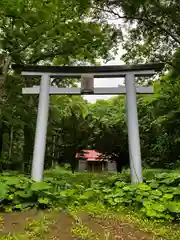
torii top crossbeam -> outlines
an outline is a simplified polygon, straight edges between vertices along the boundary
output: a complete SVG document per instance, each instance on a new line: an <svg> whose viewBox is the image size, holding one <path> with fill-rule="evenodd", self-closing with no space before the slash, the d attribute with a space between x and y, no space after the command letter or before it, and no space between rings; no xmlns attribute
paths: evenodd
<svg viewBox="0 0 180 240"><path fill-rule="evenodd" d="M160 71L163 69L164 65L163 63L151 63L149 64L127 65L123 65L101 66L43 66L37 65L39 66L31 65L13 65L12 67L15 71L19 71L22 72L22 75L40 76L44 73L49 73L49 76L54 77L52 76L72 77L76 78L80 77L84 74L90 74L94 76L95 78L120 77L125 77L128 72L133 72L135 76L148 76Z"/></svg>

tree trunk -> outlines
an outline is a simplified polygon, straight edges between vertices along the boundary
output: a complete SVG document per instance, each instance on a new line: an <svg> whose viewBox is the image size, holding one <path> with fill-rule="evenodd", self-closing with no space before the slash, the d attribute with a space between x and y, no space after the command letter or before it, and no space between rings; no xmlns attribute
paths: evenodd
<svg viewBox="0 0 180 240"><path fill-rule="evenodd" d="M121 173L123 168L123 165L120 159L117 159L116 162L116 168L118 173Z"/></svg>
<svg viewBox="0 0 180 240"><path fill-rule="evenodd" d="M116 159L117 172L122 172L123 168L127 166L129 166L129 153L127 152L121 152L119 156L119 157L116 158Z"/></svg>
<svg viewBox="0 0 180 240"><path fill-rule="evenodd" d="M76 159L76 149L74 150L70 150L72 151L71 158L71 169L72 173L74 173L76 169L77 164Z"/></svg>
<svg viewBox="0 0 180 240"><path fill-rule="evenodd" d="M0 129L0 156L1 158L3 147L3 141L4 129L5 127L3 122L2 125Z"/></svg>
<svg viewBox="0 0 180 240"><path fill-rule="evenodd" d="M3 145L3 136L5 131L5 127L6 127L3 121L3 116L4 102L6 102L7 101L6 96L4 96L5 91L4 91L6 79L7 79L9 67L11 63L11 57L6 55L7 54L1 53L0 56L0 101L1 105L0 114L2 123L0 131L0 172L4 171L3 170L3 166L1 158L2 157Z"/></svg>
<svg viewBox="0 0 180 240"><path fill-rule="evenodd" d="M33 151L33 146L34 142L32 133L32 129L30 129L28 125L25 125L24 128L24 142L23 153L22 168L22 172L29 171L30 169L32 159Z"/></svg>
<svg viewBox="0 0 180 240"><path fill-rule="evenodd" d="M1 156L2 158L3 144L3 139L5 128L5 127L4 123L1 124L0 133L0 172L4 171L3 170L2 161Z"/></svg>
<svg viewBox="0 0 180 240"><path fill-rule="evenodd" d="M14 133L13 129L14 131L13 126L11 126L10 131L10 137L9 146L9 150L8 157L10 161L11 159L12 152L13 142L13 133Z"/></svg>
<svg viewBox="0 0 180 240"><path fill-rule="evenodd" d="M55 135L53 135L52 138L52 164L51 162L52 168L55 168L56 164L55 150L56 148L56 139L57 139Z"/></svg>

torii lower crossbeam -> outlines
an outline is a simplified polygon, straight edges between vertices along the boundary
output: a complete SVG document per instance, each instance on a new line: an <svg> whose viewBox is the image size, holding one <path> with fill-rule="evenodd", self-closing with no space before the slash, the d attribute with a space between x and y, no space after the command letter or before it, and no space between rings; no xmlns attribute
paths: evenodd
<svg viewBox="0 0 180 240"><path fill-rule="evenodd" d="M22 75L34 77L40 76L41 80L40 87L24 88L23 91L24 94L39 94L39 100L37 122L33 157L32 172L32 179L40 182L43 178L44 161L46 140L47 125L48 121L49 99L49 94L73 94L75 95L80 94L80 89L64 89L54 88L50 86L50 78L54 76L69 77L74 77L76 78L86 74L90 74L97 78L108 77L108 78L119 77L125 77L125 87L112 88L106 89L94 89L94 94L126 94L127 121L128 131L129 153L130 157L131 179L132 183L138 183L143 181L142 174L141 157L139 132L137 112L136 93L142 94L153 93L153 87L136 87L135 82L135 77L144 76L153 76L156 72L161 71L164 66L162 63L154 63L152 64L128 65L92 67L91 66L79 67L64 67L42 66L25 66L13 65L14 70L22 72Z"/></svg>
<svg viewBox="0 0 180 240"><path fill-rule="evenodd" d="M120 87L104 88L94 88L94 93L90 94L93 95L113 95L126 94L126 87L124 86L118 86ZM80 95L81 93L81 89L79 88L64 88L50 87L49 92L50 95ZM147 87L136 87L136 93L139 94L150 94L154 93L154 88L151 86ZM40 87L38 86L33 86L35 87L27 88L23 88L22 91L23 94L39 94L40 92Z"/></svg>

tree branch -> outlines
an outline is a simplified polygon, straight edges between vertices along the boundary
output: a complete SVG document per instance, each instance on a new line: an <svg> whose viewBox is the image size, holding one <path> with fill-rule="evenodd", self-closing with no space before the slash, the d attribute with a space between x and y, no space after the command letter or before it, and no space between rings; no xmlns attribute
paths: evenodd
<svg viewBox="0 0 180 240"><path fill-rule="evenodd" d="M144 18L136 16L131 16L133 17L124 15L123 16L118 13L113 11L114 10L110 10L99 8L95 7L97 8L94 8L94 9L105 12L112 14L116 16L120 19L135 20L141 21L142 22L146 22L150 24L152 27L152 25L156 27L162 32L167 33L165 34L171 37L171 38L179 44L180 44L180 40L176 37L170 32L168 30L161 26L156 24L156 23L151 20L147 18Z"/></svg>

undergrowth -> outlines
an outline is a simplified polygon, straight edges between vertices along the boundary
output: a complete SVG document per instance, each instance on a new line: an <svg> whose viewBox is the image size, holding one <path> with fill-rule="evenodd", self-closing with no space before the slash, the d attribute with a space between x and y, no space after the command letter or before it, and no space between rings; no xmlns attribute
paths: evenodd
<svg viewBox="0 0 180 240"><path fill-rule="evenodd" d="M110 209L114 210L122 209L137 213L144 217L161 222L179 222L180 218L180 174L175 172L159 173L154 174L152 179L147 173L145 177L144 183L133 185L130 184L129 175L125 172L121 174L100 174L78 173L72 174L67 171L63 171L58 168L57 169L46 172L44 182L37 183L23 176L19 176L10 174L2 174L0 177L0 208L4 211L21 211L28 208L33 208L44 209L59 206L66 208L70 205L77 206L82 206L91 203L95 204L100 203Z"/></svg>

